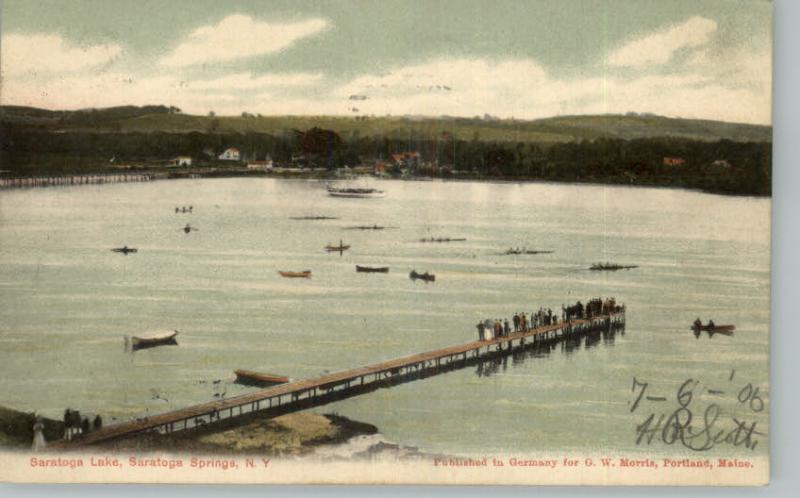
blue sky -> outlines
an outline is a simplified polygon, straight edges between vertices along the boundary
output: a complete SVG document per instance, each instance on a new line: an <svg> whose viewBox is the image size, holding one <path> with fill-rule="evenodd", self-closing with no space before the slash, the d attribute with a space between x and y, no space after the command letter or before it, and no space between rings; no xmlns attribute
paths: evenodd
<svg viewBox="0 0 800 498"><path fill-rule="evenodd" d="M502 117L535 118L557 115L638 112L767 124L771 121L771 3L763 0L666 0L320 1L95 1L5 0L2 5L2 90L1 103L67 109L129 104L173 104L190 113L332 114L343 115L494 115Z"/></svg>

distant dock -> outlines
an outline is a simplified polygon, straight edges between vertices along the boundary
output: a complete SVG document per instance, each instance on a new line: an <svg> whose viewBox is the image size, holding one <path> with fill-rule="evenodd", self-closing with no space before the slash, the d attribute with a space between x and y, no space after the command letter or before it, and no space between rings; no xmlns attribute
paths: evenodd
<svg viewBox="0 0 800 498"><path fill-rule="evenodd" d="M26 188L56 186L84 185L138 182L147 182L153 180L153 175L149 174L92 174L86 175L48 176L26 177L0 178L0 188Z"/></svg>
<svg viewBox="0 0 800 498"><path fill-rule="evenodd" d="M165 413L111 425L68 441L52 442L51 448L69 449L104 443L126 438L165 435L216 424L231 426L253 417L270 418L322 405L400 383L424 378L469 366L485 360L505 356L541 344L624 328L625 314L624 306L621 311L539 327L489 340L472 342L416 354L319 377L295 381L226 399L209 402Z"/></svg>

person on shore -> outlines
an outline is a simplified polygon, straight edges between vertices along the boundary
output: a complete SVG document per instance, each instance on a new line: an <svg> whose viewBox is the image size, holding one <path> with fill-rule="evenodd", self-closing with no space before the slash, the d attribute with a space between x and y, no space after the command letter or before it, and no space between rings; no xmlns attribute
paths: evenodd
<svg viewBox="0 0 800 498"><path fill-rule="evenodd" d="M35 414L35 421L33 425L33 432L32 451L38 451L42 450L47 446L46 441L43 433L44 429L44 424L41 416Z"/></svg>
<svg viewBox="0 0 800 498"><path fill-rule="evenodd" d="M82 420L80 427L81 429L81 433L85 435L89 433L90 431L90 426L89 419L85 416Z"/></svg>
<svg viewBox="0 0 800 498"><path fill-rule="evenodd" d="M483 322L478 322L477 327L480 341L484 341L485 339L485 326Z"/></svg>

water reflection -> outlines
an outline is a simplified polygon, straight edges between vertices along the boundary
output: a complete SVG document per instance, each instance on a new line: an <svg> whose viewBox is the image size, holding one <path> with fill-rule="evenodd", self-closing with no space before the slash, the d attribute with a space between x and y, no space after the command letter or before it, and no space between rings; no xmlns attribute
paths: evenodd
<svg viewBox="0 0 800 498"><path fill-rule="evenodd" d="M477 363L476 368L476 374L480 377L487 377L499 372L507 371L510 357L512 368L521 365L528 359L542 358L548 356L558 348L562 354L571 355L583 348L588 350L600 345L614 347L616 333L624 336L625 330L624 323L613 326L605 330L595 330L581 335L567 337L527 344L523 348L515 350L511 355L491 356Z"/></svg>

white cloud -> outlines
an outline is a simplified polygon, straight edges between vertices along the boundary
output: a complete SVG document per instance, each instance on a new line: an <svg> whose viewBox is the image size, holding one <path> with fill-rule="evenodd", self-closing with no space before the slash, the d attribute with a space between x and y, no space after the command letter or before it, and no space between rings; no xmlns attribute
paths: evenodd
<svg viewBox="0 0 800 498"><path fill-rule="evenodd" d="M3 36L0 53L1 69L4 76L17 75L28 73L45 73L70 72L109 63L121 54L122 48L116 44L105 44L89 46L75 46L70 44L59 35L29 34L8 34Z"/></svg>
<svg viewBox="0 0 800 498"><path fill-rule="evenodd" d="M397 69L385 74L360 76L334 90L333 94L338 98L338 114L346 113L354 104L346 100L349 95L364 95L368 98L355 104L361 114L392 115L419 114L433 115L472 116L486 113L503 117L538 118L562 114L649 112L664 115L760 123L770 123L769 66L763 68L764 59L752 59L724 78L701 68L678 74L654 74L633 78L614 75L560 79L549 74L532 59L490 61L483 59L442 60ZM282 113L291 112L292 105L299 113L304 108L315 108L310 102L276 102L270 105L280 106ZM764 75L767 84L741 86L756 74Z"/></svg>
<svg viewBox="0 0 800 498"><path fill-rule="evenodd" d="M328 21L323 19L313 19L292 23L271 23L259 21L245 15L232 15L225 18L215 25L204 26L197 29L171 53L160 60L160 64L170 66L186 66L210 62L227 61L275 52L285 49L298 40L319 33L328 27Z"/></svg>
<svg viewBox="0 0 800 498"><path fill-rule="evenodd" d="M675 52L683 48L700 46L706 43L717 28L717 23L713 20L697 16L694 16L682 23L656 32L641 38L631 41L610 53L607 60L611 66L624 67L639 67L654 64L663 64L669 61Z"/></svg>
<svg viewBox="0 0 800 498"><path fill-rule="evenodd" d="M3 103L62 109L124 105L162 104L178 106L188 113L203 114L212 109L219 115L236 115L244 111L265 114L342 115L433 115L472 116L486 113L498 116L531 119L557 115L647 112L670 116L768 124L771 120L771 62L769 51L752 53L731 48L710 56L727 64L685 66L675 73L663 75L661 71L632 78L624 73L561 78L554 76L533 60L524 58L495 61L482 58L439 59L398 68L382 74L363 74L335 87L324 86L328 80L316 73L236 74L215 79L186 81L182 76L173 74L145 77L116 73L71 75L54 78L11 78L4 82ZM349 100L350 95L362 95L366 100Z"/></svg>
<svg viewBox="0 0 800 498"><path fill-rule="evenodd" d="M268 74L260 76L255 76L251 73L239 73L212 80L206 80L192 81L185 84L190 90L219 91L248 90L271 87L285 87L308 86L318 83L322 78L322 73L282 73Z"/></svg>

